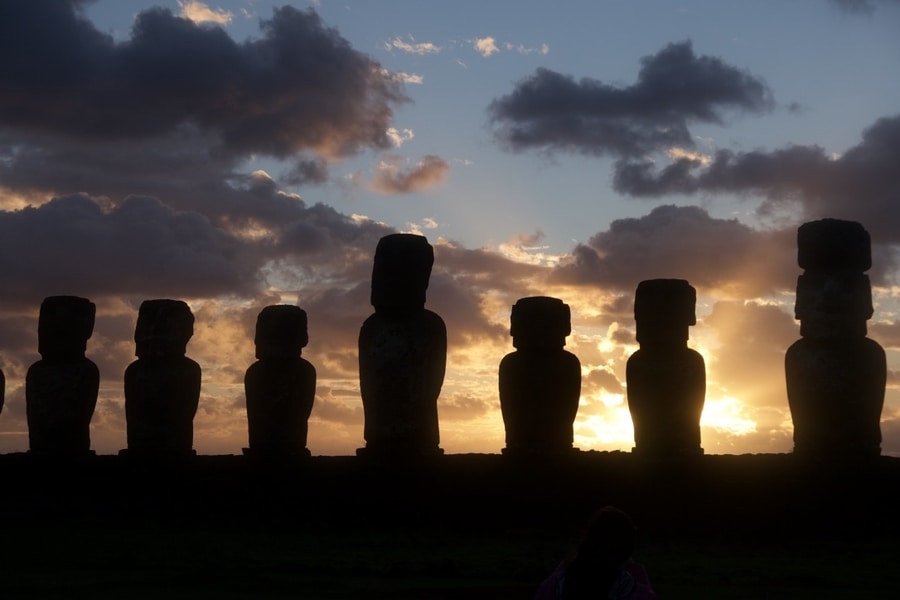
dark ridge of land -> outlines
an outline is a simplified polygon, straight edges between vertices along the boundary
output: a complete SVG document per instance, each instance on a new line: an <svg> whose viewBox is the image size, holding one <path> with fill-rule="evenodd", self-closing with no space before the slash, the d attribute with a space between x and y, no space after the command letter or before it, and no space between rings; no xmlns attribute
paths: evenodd
<svg viewBox="0 0 900 600"><path fill-rule="evenodd" d="M0 598L52 598L56 597L129 598L171 597L267 598L530 598L538 584L567 552L580 527L595 509L610 504L628 511L639 528L638 560L644 563L661 598L827 598L890 597L900 589L900 458L884 457L864 463L808 463L786 454L710 455L682 461L643 461L627 453L590 451L552 460L513 459L499 455L453 455L400 465L373 462L354 457L317 457L294 463L263 464L241 456L198 456L181 465L133 461L117 455L62 461L22 454L0 455L3 490L0 496Z"/></svg>

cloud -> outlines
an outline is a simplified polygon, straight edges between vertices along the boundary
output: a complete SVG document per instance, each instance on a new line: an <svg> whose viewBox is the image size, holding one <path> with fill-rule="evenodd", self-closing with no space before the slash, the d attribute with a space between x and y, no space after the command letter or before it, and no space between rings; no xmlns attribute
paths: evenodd
<svg viewBox="0 0 900 600"><path fill-rule="evenodd" d="M439 399L438 408L442 420L446 419L460 421L464 421L479 418L489 413L492 408L494 408L493 403L484 399L464 394L453 394L448 397L443 396Z"/></svg>
<svg viewBox="0 0 900 600"><path fill-rule="evenodd" d="M796 230L772 231L757 231L733 219L715 219L700 207L664 205L656 208L644 217L619 219L612 222L608 230L597 233L588 242L575 247L569 260L563 262L554 272L554 280L565 283L610 288L631 293L641 280L656 278L685 278L702 293L713 290L753 297L793 288L796 282Z"/></svg>
<svg viewBox="0 0 900 600"><path fill-rule="evenodd" d="M336 285L344 278L355 281L368 277L371 266L367 264L379 238L395 230L366 219L356 220L319 203L309 207L297 197L279 191L267 173L257 172L246 178L245 187L220 200L233 211L209 217L193 210L177 210L149 196L129 196L119 203L80 195L61 196L42 205L14 211L0 211L0 269L4 270L5 283L0 292L6 305L37 305L44 296L59 293L98 297L124 294L147 297L214 297L222 294L248 298L263 293L271 276L283 287L297 279L296 287L317 285L321 278Z"/></svg>
<svg viewBox="0 0 900 600"><path fill-rule="evenodd" d="M413 130L408 128L401 130L392 127L388 129L387 134L394 146L398 148L408 141L410 141L415 137Z"/></svg>
<svg viewBox="0 0 900 600"><path fill-rule="evenodd" d="M257 290L259 280L256 274L262 257L232 235L217 227L199 213L172 211L153 198L133 196L108 211L87 196L69 196L55 199L45 205L10 213L0 211L0 269L4 274L3 297L37 299L59 293L89 296L115 293L158 296L175 293L193 296L213 295L225 293L250 294ZM27 257L21 254L27 248Z"/></svg>
<svg viewBox="0 0 900 600"><path fill-rule="evenodd" d="M424 76L416 74L412 74L404 72L396 72L392 74L393 78L397 80L407 84L411 84L420 85L424 83Z"/></svg>
<svg viewBox="0 0 900 600"><path fill-rule="evenodd" d="M872 14L876 9L877 0L829 0L830 3L846 13L851 14Z"/></svg>
<svg viewBox="0 0 900 600"><path fill-rule="evenodd" d="M694 143L687 126L693 122L721 124L729 112L739 111L759 113L770 109L773 103L771 91L760 78L731 66L714 57L695 55L690 41L669 45L656 54L643 59L637 83L627 87L615 87L587 77L577 82L573 77L542 68L516 85L512 93L492 101L488 109L496 139L509 150L518 151L531 149L636 158L675 146L690 148Z"/></svg>
<svg viewBox="0 0 900 600"><path fill-rule="evenodd" d="M895 210L900 200L900 141L900 115L879 119L864 131L860 142L835 159L818 146L795 145L772 151L735 152L721 149L709 162L688 157L678 159L661 169L649 162L621 162L615 167L614 186L617 191L638 197L658 197L670 194L717 193L760 194L766 199L759 209L761 214L776 214L782 210L799 210L802 220L811 220L828 217L859 221L871 232L874 242L900 244L900 211ZM889 260L885 255L881 263Z"/></svg>
<svg viewBox="0 0 900 600"><path fill-rule="evenodd" d="M375 178L370 185L370 189L383 194L390 195L412 193L427 190L444 180L449 169L449 163L437 155L426 155L418 164L403 170L400 157L393 157L382 161Z"/></svg>
<svg viewBox="0 0 900 600"><path fill-rule="evenodd" d="M613 394L625 394L625 389L620 380L607 368L597 368L590 371L582 380L583 392L590 392L591 390L604 391Z"/></svg>
<svg viewBox="0 0 900 600"><path fill-rule="evenodd" d="M892 350L900 349L900 322L892 321L894 322L878 322L870 323L868 329L868 335L879 342L885 349Z"/></svg>
<svg viewBox="0 0 900 600"><path fill-rule="evenodd" d="M484 57L488 57L500 51L496 44L496 40L492 37L488 36L483 38L476 38L473 42L473 49Z"/></svg>
<svg viewBox="0 0 900 600"><path fill-rule="evenodd" d="M421 55L440 53L441 49L440 47L430 42L426 42L418 43L413 40L412 42L407 42L398 37L385 42L385 49L390 51L395 49L407 53Z"/></svg>
<svg viewBox="0 0 900 600"><path fill-rule="evenodd" d="M505 242L499 244L498 251L504 256L521 263L546 266L558 264L564 255L543 252L550 247L541 243L546 236L542 231L538 230L531 234L520 234Z"/></svg>
<svg viewBox="0 0 900 600"><path fill-rule="evenodd" d="M539 54L545 56L549 54L550 48L548 44L543 43L538 47L528 47L521 44L515 44L507 42L503 44L505 50L515 52L521 55Z"/></svg>
<svg viewBox="0 0 900 600"><path fill-rule="evenodd" d="M406 232L418 235L424 235L423 230L436 229L439 227L438 221L430 217L424 217L421 222L416 223L408 222Z"/></svg>
<svg viewBox="0 0 900 600"><path fill-rule="evenodd" d="M178 4L181 9L179 15L180 16L198 24L203 23L213 23L219 25L228 25L232 20L234 15L230 11L223 9L212 9L205 3L194 0L178 0Z"/></svg>
<svg viewBox="0 0 900 600"><path fill-rule="evenodd" d="M723 394L738 396L742 404L760 407L769 406L783 409L787 408L787 401L784 374L784 354L788 347L800 338L798 322L793 319L792 306L782 307L755 302L721 301L715 303L710 314L702 320L702 326L715 334L718 348L708 356L707 370L715 375L715 381L709 381L710 388L714 387Z"/></svg>
<svg viewBox="0 0 900 600"><path fill-rule="evenodd" d="M393 106L406 101L399 83L390 77L370 57L355 50L335 30L325 26L314 11L285 7L276 9L271 19L260 22L262 37L237 44L218 26L200 26L159 7L138 13L129 39L118 43L84 19L78 2L5 2L0 5L0 51L6 58L0 72L0 86L6 91L0 100L0 132L40 134L43 138L70 138L84 143L138 141L148 143L191 127L206 138L208 151L243 157L253 153L283 158L308 149L326 157L345 156L367 148L387 148L391 145L385 133L391 121Z"/></svg>
<svg viewBox="0 0 900 600"><path fill-rule="evenodd" d="M293 185L302 185L310 183L319 184L323 183L327 181L328 173L327 163L323 160L319 159L311 160L298 160L283 178L284 182Z"/></svg>

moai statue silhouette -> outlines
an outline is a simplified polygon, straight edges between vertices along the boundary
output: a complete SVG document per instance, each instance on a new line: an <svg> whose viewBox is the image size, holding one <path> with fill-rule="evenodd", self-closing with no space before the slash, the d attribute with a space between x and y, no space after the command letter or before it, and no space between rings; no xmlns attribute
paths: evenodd
<svg viewBox="0 0 900 600"><path fill-rule="evenodd" d="M881 440L880 420L884 399L887 369L885 352L878 343L868 338L866 322L873 314L870 281L865 273L871 266L871 249L869 233L859 223L834 219L825 219L802 224L798 230L798 264L805 271L798 277L794 315L800 322L800 339L786 351L785 370L788 400L794 427L794 452L797 456L816 458L852 459L879 456Z"/></svg>
<svg viewBox="0 0 900 600"><path fill-rule="evenodd" d="M193 419L198 407L201 384L201 368L196 362L185 356L186 346L193 334L194 317L187 303L177 300L158 299L144 301L140 307L135 333L136 353L137 359L127 367L124 376L128 455L150 458L182 458L193 454Z"/></svg>
<svg viewBox="0 0 900 600"><path fill-rule="evenodd" d="M73 296L54 296L45 298L40 307L38 330L38 350L42 358L29 367L26 377L26 406L30 452L44 454L71 455L90 453L90 422L96 406L100 380L98 367L85 356L87 341L92 335L95 319L95 305L87 299Z"/></svg>
<svg viewBox="0 0 900 600"><path fill-rule="evenodd" d="M512 308L510 333L516 350L503 358L499 367L499 391L501 410L506 432L506 446L502 452L507 455L531 455L560 454L573 450L573 425L577 413L581 387L581 365L577 357L564 349L566 336L571 333L570 307L557 298L539 296L519 299Z"/></svg>
<svg viewBox="0 0 900 600"><path fill-rule="evenodd" d="M433 263L433 249L424 236L409 234L393 234L382 237L376 248L371 287L371 303L376 310L362 325L359 337L359 376L365 419L364 435L367 446L357 452L362 456L410 458L440 455L437 404L445 373L447 348L446 326L440 316L424 308L427 288Z"/></svg>
<svg viewBox="0 0 900 600"><path fill-rule="evenodd" d="M633 423L636 455L657 458L675 458L702 455L700 421L705 400L706 379L704 358L696 351L687 347L689 326L695 325L696 290L686 281L677 279L654 279L640 282L636 290L634 308L636 327L636 337L640 347L629 359L626 366L627 400Z"/></svg>
<svg viewBox="0 0 900 600"><path fill-rule="evenodd" d="M313 365L301 357L302 349L308 344L307 313L299 307L288 305L266 306L258 315L255 337L256 355L257 361L247 369L244 380L249 434L249 448L245 449L245 454L256 457L275 458L305 457L310 454L307 448L308 419L313 406L316 388L316 371Z"/></svg>

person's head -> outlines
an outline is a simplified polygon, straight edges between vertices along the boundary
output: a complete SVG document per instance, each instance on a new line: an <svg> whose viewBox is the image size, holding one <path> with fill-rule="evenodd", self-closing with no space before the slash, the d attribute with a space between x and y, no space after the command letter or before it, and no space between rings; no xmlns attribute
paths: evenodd
<svg viewBox="0 0 900 600"><path fill-rule="evenodd" d="M562 592L562 597L566 599L579 600L583 598L599 598L606 597L619 575L622 568L632 555L635 543L635 528L630 518L623 511L611 506L606 506L596 512L587 525L576 551L566 571Z"/></svg>
<svg viewBox="0 0 900 600"><path fill-rule="evenodd" d="M631 556L634 550L636 533L634 524L626 513L612 506L605 506L593 516L588 524L578 548L576 558L580 562L585 562L595 567L617 569L623 565Z"/></svg>

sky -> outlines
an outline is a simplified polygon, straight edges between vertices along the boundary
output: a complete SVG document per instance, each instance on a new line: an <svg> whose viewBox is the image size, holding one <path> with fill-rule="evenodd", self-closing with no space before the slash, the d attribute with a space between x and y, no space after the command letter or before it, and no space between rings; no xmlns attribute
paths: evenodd
<svg viewBox="0 0 900 600"><path fill-rule="evenodd" d="M800 335L793 311L798 225L826 217L860 221L872 236L874 314L867 331L887 351L889 374L882 420L883 453L900 456L900 7L896 0L814 0L745 2L722 0L584 0L500 2L185 0L3 0L0 13L0 366L6 376L6 403L0 418L0 453L28 450L24 381L28 366L37 360L37 313L44 296L77 294L97 303L97 320L86 354L101 370L100 396L91 427L93 449L106 455L126 447L122 373L135 358L133 336L139 304L149 298L186 300L197 319L187 353L203 371L200 407L194 421L195 448L202 454L239 454L247 442L243 374L253 361L255 316L267 304L297 304L308 312L310 341L302 355L318 369L317 395L309 424L308 447L314 455L348 455L364 445L357 363L358 329L368 315L372 256L379 237L394 232L422 233L436 249L426 306L443 317L448 329L447 373L438 406L442 447L447 453L499 452L505 442L497 388L497 365L511 347L509 309L521 297L547 294L571 305L573 327L566 346L582 363L582 396L574 428L576 448L630 451L634 438L626 401L625 363L634 350L633 293L640 280L685 278L698 290L697 320L688 344L703 355L708 373L701 442L709 454L790 452L792 429L784 382L784 352Z"/></svg>

